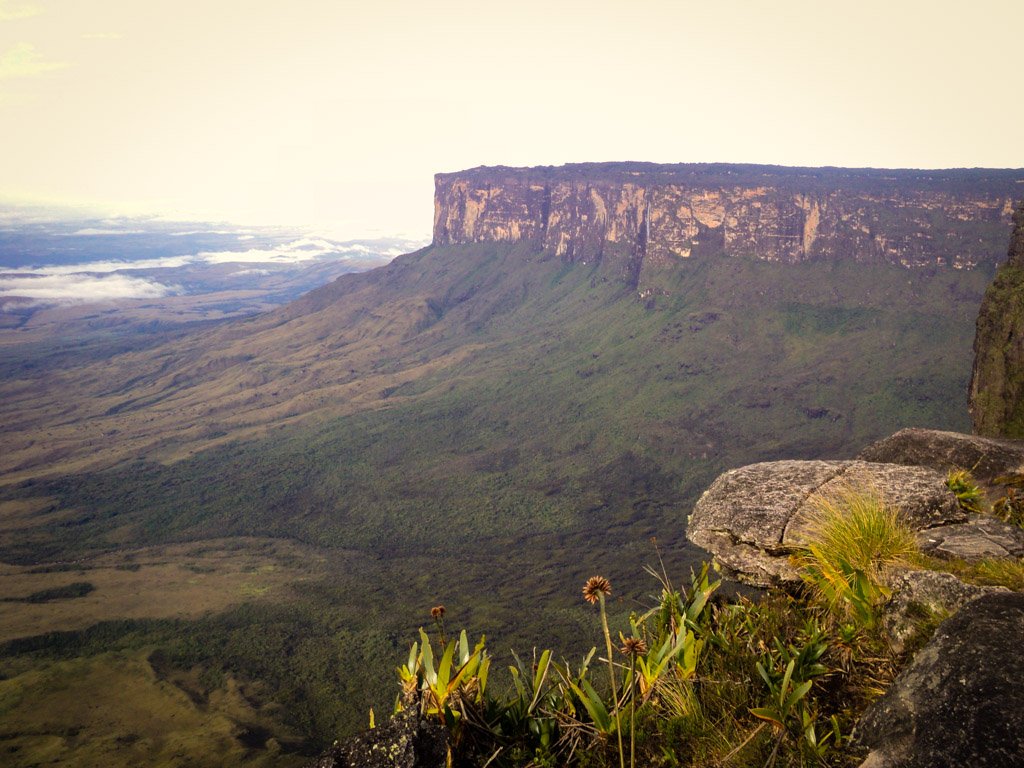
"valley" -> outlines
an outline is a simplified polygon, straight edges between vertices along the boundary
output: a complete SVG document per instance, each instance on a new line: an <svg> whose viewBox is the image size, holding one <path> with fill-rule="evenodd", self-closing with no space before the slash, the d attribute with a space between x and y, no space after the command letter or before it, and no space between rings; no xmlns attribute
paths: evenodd
<svg viewBox="0 0 1024 768"><path fill-rule="evenodd" d="M1001 202L1023 174L953 179L992 204L943 208L909 176L889 183L916 206L911 226L883 195L851 230L875 243L924 241L909 266L880 248L859 259L856 242L821 229L800 258L767 259L730 251L729 221L767 238L779 222L755 206L767 172L737 165L730 180L747 213L694 217L685 258L659 250L659 230L643 195L612 200L623 169L569 168L558 182L574 189L566 209L502 198L498 177L452 199L439 176L435 243L368 272L346 275L283 306L256 315L168 331L136 345L63 348L41 328L38 345L12 345L0 371L0 592L4 631L0 657L0 709L13 724L0 741L15 765L30 765L42 752L117 755L183 765L186 758L148 739L140 725L109 727L74 713L85 745L52 721L34 720L25 709L48 698L61 675L80 692L130 678L131 698L174 697L220 765L305 755L364 724L370 705L380 715L393 703L392 671L433 604L445 603L452 623L486 635L498 653L544 645L575 654L589 647L596 619L581 603L578 588L589 574L602 572L617 586L612 610L620 617L643 605L652 589L641 569L656 559L652 536L672 573L683 575L703 554L685 540L686 516L698 496L723 469L768 458L841 458L906 425L967 430L966 393L977 308L1009 238ZM794 191L784 182L785 199L848 199L861 192L855 171ZM35 603L18 600L85 581L95 588L85 595ZM559 253L552 215L573 223L572 240L591 249ZM97 734L123 732L140 751L123 751ZM973 236L970 257L954 268L954 249ZM676 239L685 215L672 213L669 234ZM785 225L803 231L812 216Z"/></svg>

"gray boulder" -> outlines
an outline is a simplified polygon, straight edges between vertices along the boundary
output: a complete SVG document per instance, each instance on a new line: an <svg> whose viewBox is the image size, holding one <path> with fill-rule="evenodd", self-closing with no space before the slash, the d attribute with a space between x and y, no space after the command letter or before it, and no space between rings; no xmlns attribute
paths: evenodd
<svg viewBox="0 0 1024 768"><path fill-rule="evenodd" d="M1008 591L1005 587L981 586L966 584L950 573L922 570L900 569L888 575L887 584L893 595L884 608L882 616L882 625L895 651L902 652L906 644L919 630L920 623L936 615L949 616L971 601L985 594Z"/></svg>
<svg viewBox="0 0 1024 768"><path fill-rule="evenodd" d="M798 580L797 574L787 558L805 538L806 524L814 509L809 499L816 493L828 495L849 487L873 491L898 508L915 529L925 529L947 524L967 522L967 516L959 507L953 494L946 488L944 475L931 469L860 461L780 461L756 464L729 471L720 476L699 499L689 520L687 534L690 541L706 549L738 580L759 586L769 586Z"/></svg>
<svg viewBox="0 0 1024 768"><path fill-rule="evenodd" d="M860 768L936 768L968 766L975 768L1013 768L1024 766L1024 666L1020 662L1020 647L1024 632L1024 593L1004 592L982 596L964 606L956 615L941 624L930 642L915 657L882 698L870 707L858 726L859 740L871 750Z"/></svg>
<svg viewBox="0 0 1024 768"><path fill-rule="evenodd" d="M956 558L973 561L989 558L1015 558L1024 557L1024 529L992 517L969 514L968 521L935 527L920 531L918 535L918 544L923 552L945 559Z"/></svg>
<svg viewBox="0 0 1024 768"><path fill-rule="evenodd" d="M945 472L952 468L969 469L981 484L990 484L995 477L1023 471L1024 467L1024 440L990 438L953 432L913 428L907 428L870 445L859 454L858 458L866 461L930 467L938 471Z"/></svg>

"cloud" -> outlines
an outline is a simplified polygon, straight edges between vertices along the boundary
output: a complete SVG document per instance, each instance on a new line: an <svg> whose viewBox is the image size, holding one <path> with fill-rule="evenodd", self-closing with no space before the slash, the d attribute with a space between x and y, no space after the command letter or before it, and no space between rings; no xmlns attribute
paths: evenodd
<svg viewBox="0 0 1024 768"><path fill-rule="evenodd" d="M103 260L73 264L21 267L5 270L6 275L15 275L19 277L65 275L80 275L101 274L128 271L170 268L179 268L194 263L195 257L189 256L170 256L158 258L128 261L118 260Z"/></svg>
<svg viewBox="0 0 1024 768"><path fill-rule="evenodd" d="M274 248L252 249L240 251L201 252L195 257L199 260L214 264L231 263L263 263L292 264L315 260L330 254L338 254L342 249L335 244L325 240L313 238L302 238Z"/></svg>
<svg viewBox="0 0 1024 768"><path fill-rule="evenodd" d="M34 45L27 43L18 43L0 57L0 80L28 77L35 76L67 67L67 63L47 60L36 50Z"/></svg>
<svg viewBox="0 0 1024 768"><path fill-rule="evenodd" d="M114 229L92 228L84 228L73 232L69 236L111 235L138 234L147 234L147 231L142 229Z"/></svg>
<svg viewBox="0 0 1024 768"><path fill-rule="evenodd" d="M0 22L17 20L29 18L43 14L43 9L34 3L24 2L13 2L10 0L0 0Z"/></svg>
<svg viewBox="0 0 1024 768"><path fill-rule="evenodd" d="M15 297L29 299L34 304L58 303L63 304L74 304L121 299L159 298L174 293L178 293L178 289L150 280L117 274L97 276L84 274L62 275L21 275L13 276L9 274L0 275L0 299Z"/></svg>

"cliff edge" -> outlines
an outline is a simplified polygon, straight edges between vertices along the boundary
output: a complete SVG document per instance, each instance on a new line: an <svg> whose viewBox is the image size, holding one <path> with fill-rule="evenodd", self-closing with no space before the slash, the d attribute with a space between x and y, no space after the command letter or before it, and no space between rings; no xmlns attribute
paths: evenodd
<svg viewBox="0 0 1024 768"><path fill-rule="evenodd" d="M710 252L788 263L828 259L849 259L866 263L891 263L909 267L948 267L970 269L983 264L993 267L1005 251L1005 234L1013 212L1013 200L1024 188L1024 170L964 170L930 171L782 167L757 165L606 163L533 168L484 167L435 176L434 245L492 241L531 242L571 262L601 262L642 291L647 277L678 260Z"/></svg>
<svg viewBox="0 0 1024 768"><path fill-rule="evenodd" d="M1014 227L1006 262L1002 265L984 297L977 322L974 349L975 356L970 387L970 409L974 430L977 434L992 437L1024 438L1024 201L1014 214Z"/></svg>

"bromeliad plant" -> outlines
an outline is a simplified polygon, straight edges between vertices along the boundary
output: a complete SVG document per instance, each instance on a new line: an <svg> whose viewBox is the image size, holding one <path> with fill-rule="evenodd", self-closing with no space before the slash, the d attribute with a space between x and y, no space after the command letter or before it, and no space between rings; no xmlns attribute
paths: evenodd
<svg viewBox="0 0 1024 768"><path fill-rule="evenodd" d="M424 715L437 718L452 732L453 740L457 745L464 722L484 705L490 662L483 636L471 652L466 631L461 632L458 642L449 642L444 646L440 660L436 663L430 640L424 630L420 628L420 641L412 644L406 664L397 669L403 691L396 703L396 712L411 706L418 706Z"/></svg>
<svg viewBox="0 0 1024 768"><path fill-rule="evenodd" d="M986 497L984 492L978 485L969 471L962 469L951 469L947 476L946 485L955 496L960 507L965 511L977 514L985 513Z"/></svg>
<svg viewBox="0 0 1024 768"><path fill-rule="evenodd" d="M677 680L690 680L695 674L704 642L696 635L706 630L708 615L705 609L711 596L720 587L720 582L710 582L708 563L704 563L699 573L692 575L690 589L685 597L675 590L665 574L647 570L662 582L662 592L658 605L640 617L631 619L632 636L644 639L646 653L636 656L635 673L640 694L645 702L653 695L660 681L666 679L670 671Z"/></svg>
<svg viewBox="0 0 1024 768"><path fill-rule="evenodd" d="M776 732L778 740L773 749L773 755L788 736L800 743L800 749L820 759L830 747L838 744L842 738L836 717L830 719L830 727L823 735L819 733L816 713L811 705L809 696L815 679L826 674L829 670L819 661L829 648L821 629L812 624L808 629L807 637L799 646L784 643L778 638L774 638L774 652L768 653L756 665L757 671L770 692L767 704L749 710L756 717L770 724Z"/></svg>

